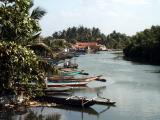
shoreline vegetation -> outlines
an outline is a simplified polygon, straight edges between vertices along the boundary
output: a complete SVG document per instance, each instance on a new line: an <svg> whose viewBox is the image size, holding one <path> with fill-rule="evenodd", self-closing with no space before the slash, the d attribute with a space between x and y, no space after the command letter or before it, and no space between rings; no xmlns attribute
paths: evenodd
<svg viewBox="0 0 160 120"><path fill-rule="evenodd" d="M136 61L144 63L159 65L160 65L160 52L159 54L160 48L160 26L153 26L149 29L145 29L144 31L140 32L139 32L135 35L131 37L131 42L123 51L126 59L129 60Z"/></svg>
<svg viewBox="0 0 160 120"><path fill-rule="evenodd" d="M159 53L160 49L160 26L152 26L151 29L147 29L132 36L128 36L115 31L108 35L101 33L99 29L94 27L92 28L87 28L82 26L69 28L68 29L53 33L53 35L44 38L40 36L41 29L39 25L39 20L45 15L46 11L40 8L41 7L35 8L30 14L30 10L34 5L32 0L25 0L21 1L17 0L10 1L6 0L1 2L0 7L0 79L0 107L13 108L20 105L29 106L56 106L56 104L42 103L33 101L29 101L37 96L41 96L45 93L37 91L40 89L42 90L47 86L44 80L47 75L51 72L58 75L57 63L61 60L70 59L68 58L77 57L82 54L86 54L88 51L92 53L102 50L106 51L123 50L124 54L127 59L132 60L141 61L160 65L160 57ZM34 85L30 84L34 81Z"/></svg>

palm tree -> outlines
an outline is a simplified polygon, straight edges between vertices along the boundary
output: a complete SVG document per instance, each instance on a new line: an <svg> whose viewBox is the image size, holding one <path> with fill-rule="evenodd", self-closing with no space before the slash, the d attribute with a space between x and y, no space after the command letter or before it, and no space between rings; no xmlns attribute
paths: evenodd
<svg viewBox="0 0 160 120"><path fill-rule="evenodd" d="M46 12L43 8L39 7L37 7L33 9L30 14L30 17L37 22L46 14ZM32 41L38 38L39 38L39 37L41 33L39 32L40 30L35 27L34 30L33 34L32 32L32 37L29 39ZM30 10L34 5L33 1L31 1L31 3L29 7Z"/></svg>
<svg viewBox="0 0 160 120"><path fill-rule="evenodd" d="M45 14L47 12L43 9L39 7L36 8L32 10L31 9L33 6L33 0L28 0L28 2L25 1L27 0L0 0L0 38L1 40L10 41L14 41L21 44L25 45L29 43L31 41L39 37L41 29L39 25L39 21Z"/></svg>
<svg viewBox="0 0 160 120"><path fill-rule="evenodd" d="M31 11L31 16L29 16L35 20L40 20L46 13L46 11L40 7L35 7L37 8L33 9L32 13ZM30 9L29 7L30 10L34 5L33 0L30 5Z"/></svg>

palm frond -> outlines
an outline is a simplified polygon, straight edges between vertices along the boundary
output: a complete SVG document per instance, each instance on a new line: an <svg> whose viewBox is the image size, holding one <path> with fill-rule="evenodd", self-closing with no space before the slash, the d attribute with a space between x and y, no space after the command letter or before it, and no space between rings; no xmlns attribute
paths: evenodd
<svg viewBox="0 0 160 120"><path fill-rule="evenodd" d="M34 9L31 14L31 18L39 20L46 14L46 11L43 9L39 7L38 7Z"/></svg>
<svg viewBox="0 0 160 120"><path fill-rule="evenodd" d="M34 43L30 45L27 46L33 49L39 48L37 49L42 48L44 49L50 53L51 53L53 59L55 57L52 50L49 46L44 43L40 42L42 43Z"/></svg>
<svg viewBox="0 0 160 120"><path fill-rule="evenodd" d="M41 33L37 33L37 34L32 35L31 39L34 40L38 39L39 38Z"/></svg>
<svg viewBox="0 0 160 120"><path fill-rule="evenodd" d="M34 2L32 1L31 0L29 7L30 8L32 8L34 6Z"/></svg>

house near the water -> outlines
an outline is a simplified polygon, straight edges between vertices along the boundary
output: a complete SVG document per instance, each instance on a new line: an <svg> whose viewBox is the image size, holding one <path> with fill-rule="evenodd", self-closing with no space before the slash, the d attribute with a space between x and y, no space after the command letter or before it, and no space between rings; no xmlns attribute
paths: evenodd
<svg viewBox="0 0 160 120"><path fill-rule="evenodd" d="M73 48L78 51L92 52L98 51L100 47L100 45L96 42L77 42L74 46L73 44Z"/></svg>

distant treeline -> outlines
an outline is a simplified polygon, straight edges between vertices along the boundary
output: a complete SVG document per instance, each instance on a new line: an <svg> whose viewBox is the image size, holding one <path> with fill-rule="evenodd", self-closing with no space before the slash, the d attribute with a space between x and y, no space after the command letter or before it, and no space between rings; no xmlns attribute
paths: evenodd
<svg viewBox="0 0 160 120"><path fill-rule="evenodd" d="M126 36L128 35L124 34L114 31L111 33L107 35L103 34L99 29L99 28L92 27L94 28L88 28L81 26L80 27L76 27L68 28L68 29L56 32L54 32L52 36L45 38L45 40L51 40L49 41L56 39L65 39L67 42L72 44L78 42L91 42L95 41L106 46L107 48L112 49L123 49L125 57L130 59L138 61L147 62L155 64L160 64L160 26L153 26L149 29L145 29L144 31L136 33L136 35L130 36Z"/></svg>
<svg viewBox="0 0 160 120"><path fill-rule="evenodd" d="M130 37L125 34L120 33L115 31L114 31L108 35L107 36L105 43L105 45L107 48L114 49L124 49L130 42Z"/></svg>
<svg viewBox="0 0 160 120"><path fill-rule="evenodd" d="M144 31L140 32L139 32L135 35L130 38L130 42L132 42L124 49L124 53L127 58L131 58L133 60L139 61L146 62L154 64L160 64L160 26L153 26L149 29L145 29Z"/></svg>
<svg viewBox="0 0 160 120"><path fill-rule="evenodd" d="M78 26L80 27L76 27L68 28L68 29L56 32L53 33L51 37L48 37L48 39L64 39L68 42L70 43L83 42L93 42L95 41L106 46L108 48L119 49L123 49L127 44L128 46L129 41L129 37L124 34L119 33L115 31L112 31L114 32L108 35L103 34L100 30L99 28L94 28L96 27L90 28L85 27L81 26Z"/></svg>
<svg viewBox="0 0 160 120"><path fill-rule="evenodd" d="M82 26L78 27L74 27L70 28L70 26L68 29L53 33L52 37L55 39L64 39L71 43L75 43L77 41L85 42L94 41L105 39L105 35L100 32L99 28L96 28L94 27L90 29L91 28L87 28L85 27Z"/></svg>

